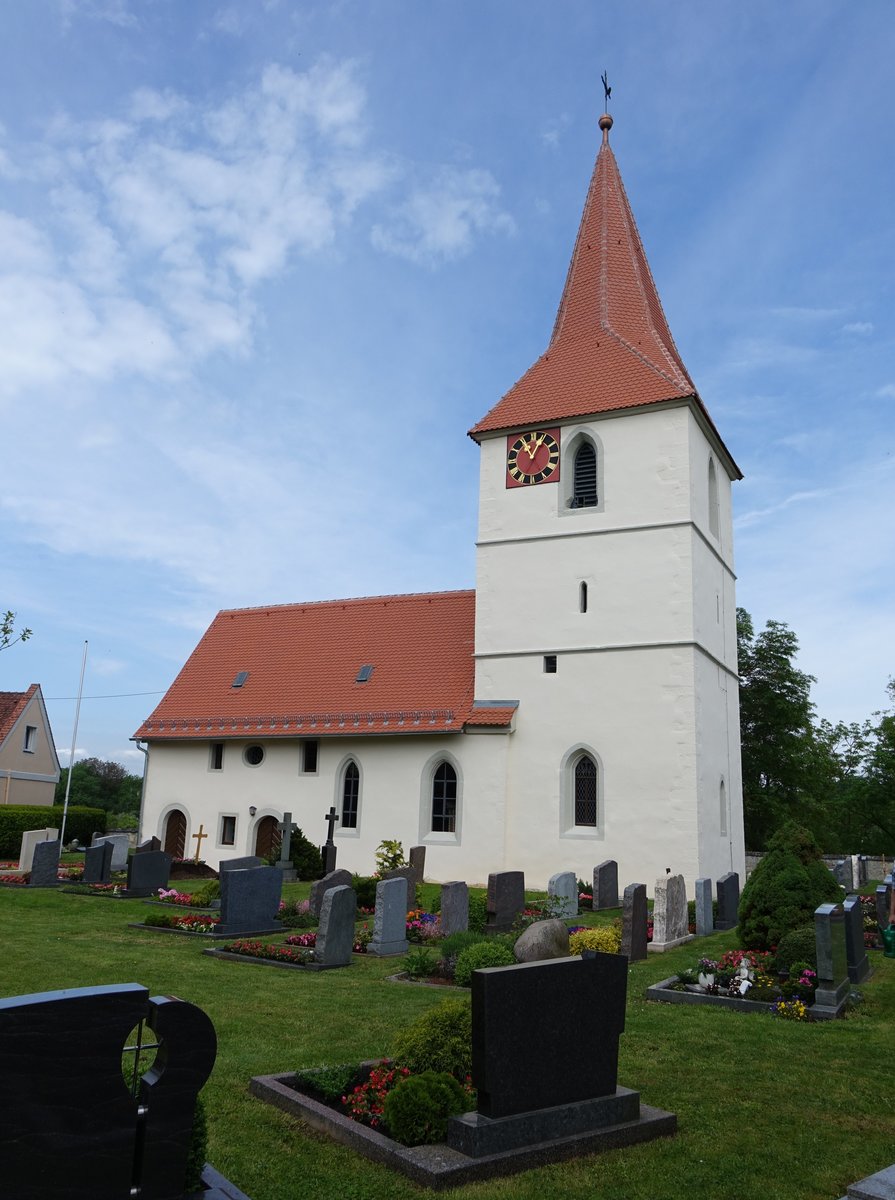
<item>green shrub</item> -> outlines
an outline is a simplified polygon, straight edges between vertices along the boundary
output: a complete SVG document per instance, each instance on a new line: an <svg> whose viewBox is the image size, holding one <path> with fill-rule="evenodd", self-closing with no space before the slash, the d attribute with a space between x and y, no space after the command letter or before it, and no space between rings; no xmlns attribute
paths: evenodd
<svg viewBox="0 0 895 1200"><path fill-rule="evenodd" d="M621 937L620 930L612 926L601 926L581 930L570 935L570 955L581 955L582 951L586 949L611 954L619 954L621 943Z"/></svg>
<svg viewBox="0 0 895 1200"><path fill-rule="evenodd" d="M356 895L356 902L358 907L372 909L375 905L376 884L380 881L374 877L367 877L353 874L352 886Z"/></svg>
<svg viewBox="0 0 895 1200"><path fill-rule="evenodd" d="M143 924L151 927L168 928L172 928L176 927L176 923L170 914L160 912L156 913L154 912L147 915L144 919Z"/></svg>
<svg viewBox="0 0 895 1200"><path fill-rule="evenodd" d="M777 946L787 932L812 923L814 911L821 903L842 901L842 890L822 861L820 849L810 832L789 821L768 842L768 852L753 871L743 890L739 907L738 937L742 946L749 949L769 950Z"/></svg>
<svg viewBox="0 0 895 1200"><path fill-rule="evenodd" d="M471 1009L467 999L452 999L428 1010L397 1035L393 1045L393 1059L416 1074L426 1071L445 1071L462 1080L471 1072Z"/></svg>
<svg viewBox="0 0 895 1200"><path fill-rule="evenodd" d="M319 879L323 873L323 864L320 850L307 839L299 828L291 836L290 847L290 858L299 880L305 881Z"/></svg>
<svg viewBox="0 0 895 1200"><path fill-rule="evenodd" d="M474 895L470 894L468 900L468 927L471 932L483 932L487 919L487 898L483 895Z"/></svg>
<svg viewBox="0 0 895 1200"><path fill-rule="evenodd" d="M469 930L454 933L443 939L439 944L438 948L443 957L456 956L466 948L490 940L488 934Z"/></svg>
<svg viewBox="0 0 895 1200"><path fill-rule="evenodd" d="M303 1088L315 1093L329 1101L337 1101L350 1090L359 1074L358 1064L352 1063L296 1071L296 1080Z"/></svg>
<svg viewBox="0 0 895 1200"><path fill-rule="evenodd" d="M455 984L466 987L470 986L473 971L477 969L513 965L516 961L512 948L490 938L487 942L480 942L465 949L458 956L454 972Z"/></svg>
<svg viewBox="0 0 895 1200"><path fill-rule="evenodd" d="M18 857L20 851L22 834L28 830L47 827L62 828L63 806L39 806L9 805L0 807L0 855L4 858ZM70 805L65 824L65 844L76 840L82 844L89 845L93 832L106 833L108 815L103 809L91 807Z"/></svg>
<svg viewBox="0 0 895 1200"><path fill-rule="evenodd" d="M209 907L212 900L220 899L221 889L220 880L209 880L191 891L191 899L193 904L198 907Z"/></svg>
<svg viewBox="0 0 895 1200"><path fill-rule="evenodd" d="M387 871L410 865L403 855L403 847L401 841L385 839L381 841L375 853L376 873L380 877Z"/></svg>
<svg viewBox="0 0 895 1200"><path fill-rule="evenodd" d="M780 940L777 950L776 959L777 969L781 971L790 971L794 963L804 963L816 971L816 947L815 930L813 925L803 925L787 932Z"/></svg>
<svg viewBox="0 0 895 1200"><path fill-rule="evenodd" d="M434 974L437 961L434 951L429 948L419 946L410 950L404 959L404 971L412 979L426 978Z"/></svg>
<svg viewBox="0 0 895 1200"><path fill-rule="evenodd" d="M466 1094L458 1081L450 1073L430 1071L412 1075L400 1081L386 1096L383 1116L391 1134L398 1141L409 1146L442 1142L446 1138L448 1117L465 1111L467 1104Z"/></svg>

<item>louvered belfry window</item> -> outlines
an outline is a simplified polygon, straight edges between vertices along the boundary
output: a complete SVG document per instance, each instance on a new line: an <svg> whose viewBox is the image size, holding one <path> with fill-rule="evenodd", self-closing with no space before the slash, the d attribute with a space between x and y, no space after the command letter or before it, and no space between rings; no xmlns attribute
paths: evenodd
<svg viewBox="0 0 895 1200"><path fill-rule="evenodd" d="M572 502L572 507L577 508L594 506L598 503L597 482L597 456L593 445L589 442L584 442L576 452L574 463L574 488Z"/></svg>
<svg viewBox="0 0 895 1200"><path fill-rule="evenodd" d="M343 782L341 828L357 828L357 823L359 788L359 769L356 763L350 762L346 767Z"/></svg>
<svg viewBox="0 0 895 1200"><path fill-rule="evenodd" d="M575 765L574 779L575 785L575 825L596 827L597 821L597 768L595 763L589 756L583 755Z"/></svg>
<svg viewBox="0 0 895 1200"><path fill-rule="evenodd" d="M455 833L457 792L457 778L455 770L448 762L441 762L435 772L433 779L432 806L432 832Z"/></svg>

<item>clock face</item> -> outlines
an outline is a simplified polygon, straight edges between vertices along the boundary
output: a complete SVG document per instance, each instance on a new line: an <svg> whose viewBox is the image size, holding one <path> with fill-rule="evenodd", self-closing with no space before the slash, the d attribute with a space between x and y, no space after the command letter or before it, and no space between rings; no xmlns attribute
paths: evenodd
<svg viewBox="0 0 895 1200"><path fill-rule="evenodd" d="M548 430L535 430L516 435L509 435L507 442L507 465L506 484L508 488L558 481L560 474L559 428Z"/></svg>

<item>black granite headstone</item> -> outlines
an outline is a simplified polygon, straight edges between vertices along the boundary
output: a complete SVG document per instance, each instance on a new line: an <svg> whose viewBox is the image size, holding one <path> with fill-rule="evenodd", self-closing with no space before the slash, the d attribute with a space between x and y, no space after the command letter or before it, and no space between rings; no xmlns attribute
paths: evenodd
<svg viewBox="0 0 895 1200"><path fill-rule="evenodd" d="M98 883L102 884L110 882L113 847L110 843L101 843L86 849L85 854L85 864L82 879L83 883Z"/></svg>
<svg viewBox="0 0 895 1200"><path fill-rule="evenodd" d="M618 887L618 863L614 860L606 860L594 868L593 877L592 906L594 911L618 908L619 904Z"/></svg>
<svg viewBox="0 0 895 1200"><path fill-rule="evenodd" d="M312 884L309 896L309 911L315 918L319 918L325 892L339 886L352 887L353 877L349 871L341 869L328 873Z"/></svg>
<svg viewBox="0 0 895 1200"><path fill-rule="evenodd" d="M409 849L408 859L410 868L414 871L414 884L421 885L424 881L424 876L426 852L426 846L414 846Z"/></svg>
<svg viewBox="0 0 895 1200"><path fill-rule="evenodd" d="M628 964L624 956L593 953L587 957L561 959L474 971L472 979L472 1079L478 1093L477 1111L491 1119L611 1095L617 1088L618 1041L623 1030Z"/></svg>
<svg viewBox="0 0 895 1200"><path fill-rule="evenodd" d="M172 859L171 855L163 851L147 851L137 855L132 855L128 861L127 882L127 895L135 897L145 897L151 895L168 886Z"/></svg>
<svg viewBox="0 0 895 1200"><path fill-rule="evenodd" d="M648 915L646 888L645 884L635 883L627 886L624 891L622 909L622 929L620 953L632 962L647 958L648 933L647 925Z"/></svg>
<svg viewBox="0 0 895 1200"><path fill-rule="evenodd" d="M35 888L46 888L58 886L58 871L61 847L61 843L57 840L40 842L35 846L32 862L29 886Z"/></svg>
<svg viewBox="0 0 895 1200"><path fill-rule="evenodd" d="M845 919L847 971L850 981L855 984L863 982L870 973L870 964L866 953L863 912L860 896L850 895L844 900L843 907Z"/></svg>
<svg viewBox="0 0 895 1200"><path fill-rule="evenodd" d="M522 912L525 903L524 888L524 873L520 871L504 871L489 874L487 890L487 920L485 928L489 932L508 932L513 926L518 915Z"/></svg>
<svg viewBox="0 0 895 1200"><path fill-rule="evenodd" d="M321 855L324 875L332 874L336 869L337 847L334 843L328 842L321 849Z"/></svg>
<svg viewBox="0 0 895 1200"><path fill-rule="evenodd" d="M161 842L158 837L153 836L136 845L135 853L153 852L161 850Z"/></svg>
<svg viewBox="0 0 895 1200"><path fill-rule="evenodd" d="M231 859L221 860L218 867L219 875L227 871L247 869L261 867L266 865L266 860L258 856L244 856Z"/></svg>
<svg viewBox="0 0 895 1200"><path fill-rule="evenodd" d="M172 997L149 998L147 988L132 983L43 993L0 1000L0 1170L3 1195L20 1200L124 1200L135 1186L146 1200L172 1200L183 1195L196 1096L213 1067L216 1046L214 1030L204 1012ZM131 1095L122 1073L122 1055L129 1034L143 1020L148 1020L163 1043L152 1068L143 1076L138 1099Z"/></svg>
<svg viewBox="0 0 895 1200"><path fill-rule="evenodd" d="M249 933L257 933L277 930L276 918L282 890L282 873L277 867L266 866L247 869L225 871L221 876L221 898L220 921L216 932L230 936Z"/></svg>
<svg viewBox="0 0 895 1200"><path fill-rule="evenodd" d="M716 887L717 891L718 911L714 927L716 931L732 929L737 925L740 894L739 875L735 872L729 872L718 879Z"/></svg>

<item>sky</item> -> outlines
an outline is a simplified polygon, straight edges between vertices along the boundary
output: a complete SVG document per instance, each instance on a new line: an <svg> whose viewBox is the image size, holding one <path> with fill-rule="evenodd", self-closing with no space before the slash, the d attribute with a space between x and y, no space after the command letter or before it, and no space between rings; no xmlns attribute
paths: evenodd
<svg viewBox="0 0 895 1200"><path fill-rule="evenodd" d="M0 691L41 683L62 764L68 763L84 644L89 646L75 757L113 758L139 773L143 757L131 741L220 608L474 586L479 449L465 434L547 347L599 141L603 69L612 87L612 144L677 346L744 479L734 486L737 599L759 628L772 618L794 629L820 717L859 722L884 706L894 657L895 129L892 114L895 8L888 2L660 0L330 0L0 0L0 610L13 609L34 635L0 654Z"/></svg>

